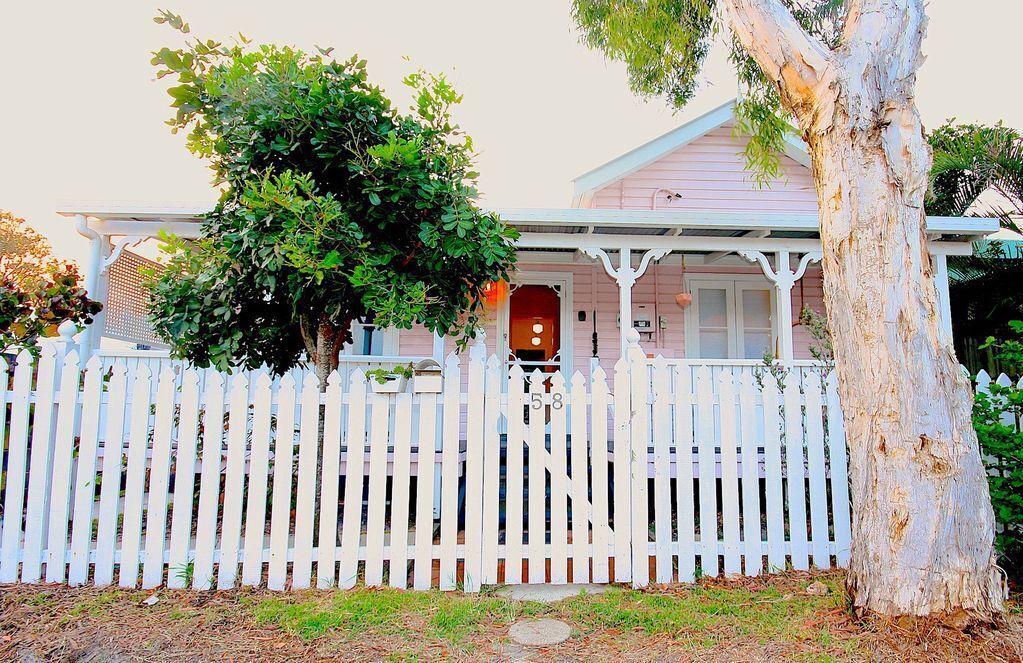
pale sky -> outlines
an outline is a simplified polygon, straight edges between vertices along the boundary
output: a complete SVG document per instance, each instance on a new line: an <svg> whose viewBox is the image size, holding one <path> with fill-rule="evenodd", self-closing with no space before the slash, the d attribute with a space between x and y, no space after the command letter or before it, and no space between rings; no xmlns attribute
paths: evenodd
<svg viewBox="0 0 1023 663"><path fill-rule="evenodd" d="M183 136L172 136L164 121L171 115L165 82L154 81L149 51L180 42L176 33L151 21L159 6L184 15L196 37L226 39L239 31L257 41L271 41L312 50L314 45L335 47L339 59L355 53L368 60L371 77L402 107L408 104L400 78L416 67L446 73L466 98L455 117L475 139L485 205L493 207L568 207L572 178L734 97L735 83L720 48L712 56L696 101L683 112L674 115L661 100L640 101L628 91L624 69L580 44L570 18L570 0L389 0L363 1L161 0L160 4L137 0L6 2L0 6L0 207L25 217L49 237L58 255L83 259L86 241L53 212L58 201L165 203L213 200L208 169L185 150ZM930 26L918 88L918 104L928 128L948 118L1023 127L1023 98L1017 74L1019 28L1023 23L1021 0L933 0L929 6Z"/></svg>

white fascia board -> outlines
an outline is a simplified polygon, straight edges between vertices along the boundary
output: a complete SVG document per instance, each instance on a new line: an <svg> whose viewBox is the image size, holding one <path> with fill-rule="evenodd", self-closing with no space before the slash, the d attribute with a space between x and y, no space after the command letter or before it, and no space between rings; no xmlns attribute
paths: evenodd
<svg viewBox="0 0 1023 663"><path fill-rule="evenodd" d="M610 161L574 179L574 197L578 200L616 180L628 175L655 161L666 154L700 137L733 119L735 100L733 99L701 116Z"/></svg>
<svg viewBox="0 0 1023 663"><path fill-rule="evenodd" d="M215 203L209 202L166 202L162 203L92 202L73 201L69 202L57 202L56 214L67 217L82 216L103 219L142 219L146 220L161 219L197 220L214 209Z"/></svg>
<svg viewBox="0 0 1023 663"><path fill-rule="evenodd" d="M698 229L799 231L816 232L820 227L817 213L730 212L687 210L627 210L580 208L545 208L529 209L493 209L505 222L515 225L568 226L665 227ZM926 232L936 234L961 235L986 235L998 231L999 223L996 218L927 216Z"/></svg>
<svg viewBox="0 0 1023 663"><path fill-rule="evenodd" d="M625 248L640 250L666 248L676 251L694 251L709 252L747 250L756 250L764 252L788 251L794 253L817 252L821 250L820 239L808 239L756 237L720 237L665 235L650 236L646 235L605 235L542 233L522 233L516 243L518 248L541 249L580 249L586 247L595 247L610 250ZM957 242L934 241L926 243L928 252L935 255L972 255L972 242L966 241Z"/></svg>
<svg viewBox="0 0 1023 663"><path fill-rule="evenodd" d="M672 210L628 210L577 208L559 208L555 209L493 209L506 223L528 225L565 226L667 227L675 227L699 229L746 230L766 229L771 230L816 231L818 227L817 214L798 214Z"/></svg>

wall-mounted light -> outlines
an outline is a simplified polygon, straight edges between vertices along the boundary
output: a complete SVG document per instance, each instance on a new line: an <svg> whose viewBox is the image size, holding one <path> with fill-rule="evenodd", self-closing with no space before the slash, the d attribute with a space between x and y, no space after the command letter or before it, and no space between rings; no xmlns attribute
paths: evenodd
<svg viewBox="0 0 1023 663"><path fill-rule="evenodd" d="M531 338L531 343L533 346L537 346L541 345L542 342L540 338L536 336L535 336Z"/></svg>
<svg viewBox="0 0 1023 663"><path fill-rule="evenodd" d="M544 327L542 323L537 322L532 325L532 330L534 334L540 334L544 331Z"/></svg>

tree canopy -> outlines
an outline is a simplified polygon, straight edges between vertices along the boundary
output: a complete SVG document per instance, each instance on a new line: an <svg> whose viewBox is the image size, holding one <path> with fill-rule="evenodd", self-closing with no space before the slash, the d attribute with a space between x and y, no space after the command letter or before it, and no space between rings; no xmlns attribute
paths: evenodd
<svg viewBox="0 0 1023 663"><path fill-rule="evenodd" d="M1018 224L1023 212L1023 139L1017 130L998 124L992 126L971 124L958 124L951 120L930 133L928 139L933 151L930 198L927 203L928 213L951 216L963 216L978 211L998 217L1003 227L1019 232L1023 232ZM997 199L979 209L974 207L985 193L995 193Z"/></svg>
<svg viewBox="0 0 1023 663"><path fill-rule="evenodd" d="M0 352L17 347L26 347L34 351L38 338L56 336L59 325L69 320L80 327L93 322L94 317L103 308L100 303L90 299L80 284L80 277L77 267L72 263L60 261L52 256L48 242L21 219L0 209Z"/></svg>
<svg viewBox="0 0 1023 663"><path fill-rule="evenodd" d="M224 194L194 243L169 238L171 257L166 270L152 282L153 318L157 332L171 343L178 355L201 365L256 367L265 364L278 373L293 367L304 351L322 370L333 368L353 320L366 319L385 327L407 328L418 324L466 343L481 323L486 283L507 278L516 257L512 242L518 234L495 215L478 209L473 143L452 119L451 110L462 98L443 77L416 72L404 79L415 100L409 113L398 112L380 88L370 83L365 62L355 57L338 62L326 48L313 55L291 47L252 44L243 38L234 45L190 39L182 49L164 48L153 54L159 77L175 76L178 82L168 89L176 115L168 122L174 131L188 131L188 149L208 162ZM189 27L179 17L165 12L155 19L187 34Z"/></svg>
<svg viewBox="0 0 1023 663"><path fill-rule="evenodd" d="M625 64L632 90L643 97L660 96L675 108L683 108L697 92L700 74L714 38L723 30L715 0L650 0L643 2L628 0L574 0L573 15L586 44ZM738 122L736 128L751 137L744 153L749 171L761 184L780 175L784 137L791 128L777 89L754 60L732 35L728 35L729 56L744 92L736 107ZM843 0L781 0L805 31L829 45L838 44L845 12Z"/></svg>

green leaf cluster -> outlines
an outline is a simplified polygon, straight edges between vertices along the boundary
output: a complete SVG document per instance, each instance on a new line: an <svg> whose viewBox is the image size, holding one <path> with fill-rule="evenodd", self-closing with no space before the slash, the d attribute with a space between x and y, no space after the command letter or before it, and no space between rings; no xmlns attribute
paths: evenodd
<svg viewBox="0 0 1023 663"><path fill-rule="evenodd" d="M202 365L257 367L264 364L280 374L295 365L303 352L316 358L325 345L334 359L354 319L366 319L386 327L409 328L416 324L456 338L461 345L474 335L484 315L482 289L490 281L507 278L514 264L516 231L478 208L473 143L452 119L451 111L462 99L444 77L416 71L404 80L415 100L409 112L398 112L380 88L370 83L365 62L355 57L339 62L324 48L314 55L286 46L252 44L242 36L233 46L213 41L188 41L183 49L163 48L153 54L158 77L171 77L172 131L187 132L188 149L208 162L224 194L194 243L166 237L170 258L165 271L151 280L153 321L157 332L171 343L177 355ZM187 33L185 21L165 11L157 20Z"/></svg>
<svg viewBox="0 0 1023 663"><path fill-rule="evenodd" d="M996 532L996 546L1002 557L1002 566L1012 575L1018 577L1023 571L1023 430L1020 425L1023 414L1023 390L1014 383L1005 387L992 382L987 393L978 392L974 400L973 421L987 470L991 500L998 526ZM1020 377L1023 373L1023 322L1017 320L1010 323L1016 337L998 342L992 337L987 340L986 347L992 347L1009 375Z"/></svg>
<svg viewBox="0 0 1023 663"><path fill-rule="evenodd" d="M601 51L610 59L623 62L627 68L630 85L634 92L645 97L663 97L674 108L681 109L690 101L699 86L700 74L713 41L722 29L717 1L710 0L573 0L573 16L587 45ZM744 92L736 107L738 122L734 130L750 138L744 153L748 169L759 184L764 185L781 175L781 158L786 134L792 131L777 91L753 59L734 38L728 36L729 57ZM838 44L845 14L845 0L781 0L806 31L833 47Z"/></svg>

